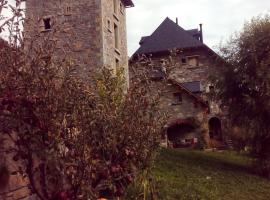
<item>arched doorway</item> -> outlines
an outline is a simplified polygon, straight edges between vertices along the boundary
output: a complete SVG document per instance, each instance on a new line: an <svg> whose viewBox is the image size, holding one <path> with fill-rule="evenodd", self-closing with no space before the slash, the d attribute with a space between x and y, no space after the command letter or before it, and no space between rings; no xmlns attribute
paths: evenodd
<svg viewBox="0 0 270 200"><path fill-rule="evenodd" d="M194 138L198 138L197 131L196 133L196 128L191 123L185 122L184 121L180 123L175 123L171 125L167 128L167 137L169 142L171 143L174 148L187 147L192 146L190 145L194 144Z"/></svg>
<svg viewBox="0 0 270 200"><path fill-rule="evenodd" d="M213 117L209 119L208 125L209 129L209 133L210 139L222 140L222 130L221 121L220 119L216 117Z"/></svg>

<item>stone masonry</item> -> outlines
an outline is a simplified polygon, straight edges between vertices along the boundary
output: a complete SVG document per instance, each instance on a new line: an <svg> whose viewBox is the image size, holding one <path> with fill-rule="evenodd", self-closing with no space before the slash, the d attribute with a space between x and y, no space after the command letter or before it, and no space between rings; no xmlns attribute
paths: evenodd
<svg viewBox="0 0 270 200"><path fill-rule="evenodd" d="M157 91L161 91L160 107L160 111L167 114L167 124L165 128L168 128L184 120L195 120L199 126L195 131L185 134L184 137L188 139L194 138L200 138L201 134L208 125L208 121L213 117L218 117L221 121L223 117L221 114L222 113L217 103L209 99L209 94L211 85L209 80L210 70L215 69L215 56L204 49L193 49L189 50L181 50L175 55L169 55L169 53L151 55L151 70L156 71L167 71L165 67L170 67L169 80L173 80L178 83L200 82L202 92L193 96L183 91L183 89L176 84L170 82L157 80L153 81L153 92ZM133 69L139 62L135 57L135 60L131 60L130 64ZM213 146L207 133L204 137L209 146ZM190 58L196 58L196 63L190 62L187 60ZM203 101L203 104L197 101L194 96ZM179 94L181 94L181 101L179 101ZM187 59L184 64L183 59Z"/></svg>
<svg viewBox="0 0 270 200"><path fill-rule="evenodd" d="M78 1L70 0L27 0L26 5L25 39L29 41L33 39L37 34L39 37L51 35L51 39L56 42L57 53L55 58L59 59L66 58L71 59L78 65L80 74L86 76L91 72L105 66L115 71L119 67L123 67L128 77L128 63L127 48L126 25L126 8L127 4L123 1L119 0L82 0Z"/></svg>

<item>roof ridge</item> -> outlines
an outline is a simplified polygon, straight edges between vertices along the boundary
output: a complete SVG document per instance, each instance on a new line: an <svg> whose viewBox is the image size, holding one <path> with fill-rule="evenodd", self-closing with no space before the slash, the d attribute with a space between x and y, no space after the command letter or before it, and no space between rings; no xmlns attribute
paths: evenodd
<svg viewBox="0 0 270 200"><path fill-rule="evenodd" d="M144 54L157 52L166 51L170 49L179 48L184 48L197 47L204 46L204 44L200 41L195 38L179 25L177 24L168 17L166 17L163 21L146 40L142 43L140 47L134 54Z"/></svg>

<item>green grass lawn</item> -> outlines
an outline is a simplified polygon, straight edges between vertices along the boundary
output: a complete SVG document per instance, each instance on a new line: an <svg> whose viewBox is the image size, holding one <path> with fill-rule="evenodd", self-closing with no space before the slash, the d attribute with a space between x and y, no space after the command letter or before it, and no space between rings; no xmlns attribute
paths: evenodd
<svg viewBox="0 0 270 200"><path fill-rule="evenodd" d="M154 173L157 180L157 186L162 200L207 200L270 200L270 181L255 175L252 171L248 157L238 155L234 152L225 152L221 153L215 152L208 152L188 150L178 150L162 149L157 159Z"/></svg>

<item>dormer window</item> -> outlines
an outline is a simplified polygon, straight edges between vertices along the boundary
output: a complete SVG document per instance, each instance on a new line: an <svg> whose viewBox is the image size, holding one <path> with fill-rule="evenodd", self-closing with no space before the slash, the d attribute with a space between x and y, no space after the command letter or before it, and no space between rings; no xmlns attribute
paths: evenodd
<svg viewBox="0 0 270 200"><path fill-rule="evenodd" d="M43 20L44 26L44 30L51 30L51 18L44 18Z"/></svg>
<svg viewBox="0 0 270 200"><path fill-rule="evenodd" d="M199 66L199 56L188 56L187 59L188 65L193 66Z"/></svg>

